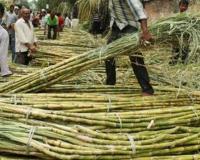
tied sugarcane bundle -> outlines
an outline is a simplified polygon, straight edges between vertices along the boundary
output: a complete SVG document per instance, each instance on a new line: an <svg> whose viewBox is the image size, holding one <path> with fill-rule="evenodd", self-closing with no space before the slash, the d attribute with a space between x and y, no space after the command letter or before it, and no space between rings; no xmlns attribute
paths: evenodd
<svg viewBox="0 0 200 160"><path fill-rule="evenodd" d="M105 133L132 133L150 130L159 130L171 128L179 125L188 127L195 126L199 126L200 121L199 118L200 114L199 97L197 93L192 101L186 94L181 94L178 98L174 98L176 95L167 96L169 95L162 95L155 97L155 99L150 98L144 99L136 95L135 96L127 95L115 95L115 96L92 94L74 94L72 93L68 94L33 94L1 95L0 104L1 108L0 117L5 118L10 118L13 120L34 125L40 125L53 126L65 124L72 126L79 124L83 125L89 128L93 128ZM134 98L134 102L130 100Z"/></svg>
<svg viewBox="0 0 200 160"><path fill-rule="evenodd" d="M94 38L92 35L86 32L80 30L76 31L73 31L69 29L65 29L60 36L58 40L53 40L55 41L49 40L45 40L41 38L40 37L39 43L41 46L36 54L33 55L34 57L31 64L35 66L43 66L41 67L52 65L62 61L78 54L81 54L92 49L96 48L102 44L103 42ZM38 37L43 32L41 31L36 33ZM51 49L49 49L49 46L51 46Z"/></svg>
<svg viewBox="0 0 200 160"><path fill-rule="evenodd" d="M152 131L140 132L133 134L106 134L78 125L73 127L59 126L59 128L42 126L32 126L25 124L12 121L12 120L0 118L0 152L5 153L11 153L17 155L22 155L33 156L44 159L52 159L73 160L86 159L90 160L97 159L135 159L145 157L145 159L152 159L154 156L158 158L159 156L163 158L169 159L175 156L182 158L187 157L194 158L193 154L198 154L195 156L199 158L198 151L200 147L198 140L200 135L199 128L187 127L175 127L171 129L165 129L157 131Z"/></svg>
<svg viewBox="0 0 200 160"><path fill-rule="evenodd" d="M44 88L45 88L65 79L69 79L76 75L77 75L86 70L98 64L107 58L134 52L137 51L140 46L139 41L138 34L134 34L129 36L124 37L110 44L97 49L92 50L83 54L76 56L52 66L48 67L36 72L5 84L0 88L0 92L9 93L16 93L23 92L21 93L33 92L37 92ZM150 27L150 30L154 35L159 43L165 43L172 42L180 37L188 36L193 46L191 50L192 53L196 51L198 47L200 38L200 14L193 15L183 14L178 14L178 15L159 21Z"/></svg>

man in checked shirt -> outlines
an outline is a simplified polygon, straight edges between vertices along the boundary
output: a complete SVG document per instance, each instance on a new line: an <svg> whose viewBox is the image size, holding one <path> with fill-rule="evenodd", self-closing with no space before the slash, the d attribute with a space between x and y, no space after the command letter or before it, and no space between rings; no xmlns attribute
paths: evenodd
<svg viewBox="0 0 200 160"><path fill-rule="evenodd" d="M110 26L112 29L112 33L108 41L108 43L110 43L128 34L138 32L139 25L141 28L141 34L140 38L141 42L148 41L152 41L153 39L147 28L147 16L145 13L143 6L144 1L136 0L109 0L109 12L111 20L110 21ZM144 63L144 58L142 57L142 53L134 53L133 55L129 56L134 73L141 87L143 96L148 96L153 95L154 91L152 86L151 86L147 70ZM114 57L110 58L105 61L107 78L106 83L108 85L115 85L116 81L116 68L115 61Z"/></svg>

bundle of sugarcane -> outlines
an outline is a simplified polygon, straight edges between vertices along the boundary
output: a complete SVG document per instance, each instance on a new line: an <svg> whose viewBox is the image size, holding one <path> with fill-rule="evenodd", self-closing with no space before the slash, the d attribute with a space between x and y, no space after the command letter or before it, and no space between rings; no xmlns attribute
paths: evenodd
<svg viewBox="0 0 200 160"><path fill-rule="evenodd" d="M10 69L13 73L13 75L8 77L0 77L0 85L2 85L4 83L14 80L23 76L34 72L38 70L39 69L41 68L30 66L26 67L28 66L26 66L13 63L10 63L9 66Z"/></svg>
<svg viewBox="0 0 200 160"><path fill-rule="evenodd" d="M34 53L34 58L32 62L32 65L41 66L48 66L57 63L75 55L88 51L99 46L103 43L103 39L101 42L100 39L96 39L91 35L90 34L80 30L76 31L74 31L67 29L68 30L64 30L64 32L60 33L58 40L46 40L42 39L39 41L40 45L39 51L35 54ZM38 32L37 36L41 34L42 33ZM51 50L49 50L49 46L51 46Z"/></svg>
<svg viewBox="0 0 200 160"><path fill-rule="evenodd" d="M77 47L59 46L52 46L50 51L49 46L40 46L40 47L37 53L33 55L33 60L31 62L32 65L37 66L47 66L55 64L64 60L72 57L87 51L91 50L91 48L83 47Z"/></svg>
<svg viewBox="0 0 200 160"><path fill-rule="evenodd" d="M75 85L75 87L73 88L77 88L77 86L81 86L86 85L86 86L93 85L99 85L99 87L104 87L101 85L104 85L106 80L105 66L101 65L98 65L100 66L88 70L79 75L76 76L71 79L68 79L64 80L58 84L62 84L63 88L63 91L69 85L71 85L71 86L71 90L73 86L72 85ZM128 86L132 85L136 88L134 89L138 89L138 83L133 73L132 68L124 68L120 66L118 67L117 65L117 72L118 70L117 79L117 85L121 85L123 86L127 85ZM46 87L43 91L47 89L57 88L55 86L54 84L54 86L47 88ZM57 87L60 85L56 85ZM61 85L60 86L61 88Z"/></svg>
<svg viewBox="0 0 200 160"><path fill-rule="evenodd" d="M80 30L76 31L67 30L65 31L60 33L60 38L59 36L58 40L47 40L43 39L39 40L39 42L41 45L45 45L50 46L48 45L55 46L61 46L78 47L95 48L98 46L100 41L99 41L96 39L90 34L86 32Z"/></svg>
<svg viewBox="0 0 200 160"><path fill-rule="evenodd" d="M108 45L85 53L71 58L57 64L41 70L32 74L23 77L15 81L6 84L0 88L0 92L16 93L17 92L36 92L41 90L41 89L56 83L66 78L71 78L75 75L77 75L82 72L96 65L106 59L110 57L114 57L118 55L126 54L137 50L139 46L138 39L138 34L135 34L122 38ZM151 30L159 41L159 43L164 42L171 42L173 38L179 37L183 35L191 36L190 38L193 43L194 41L194 47L193 51L197 48L199 43L198 39L200 35L199 33L200 23L199 14L193 15L181 14L183 15L177 15L160 21L156 23L150 27Z"/></svg>
<svg viewBox="0 0 200 160"><path fill-rule="evenodd" d="M178 88L183 88L189 91L199 90L200 83L199 82L199 74L200 76L199 68L200 64L199 55L200 52L198 51L193 55L191 55L191 57L189 52L189 57L183 62L180 55L179 59L177 59L177 63L171 64L170 62L174 61L173 60L172 58L174 53L171 46L166 45L164 46L160 46L152 47L151 50L146 51L142 52L145 53L145 58L147 66L148 66L149 74L151 78L152 82L156 83L156 84L161 86L165 85L169 85L174 86ZM130 63L128 68L128 66L125 67L130 69L129 74L130 76L131 72Z"/></svg>
<svg viewBox="0 0 200 160"><path fill-rule="evenodd" d="M69 84L68 85L64 84L57 84L47 88L46 88L40 92L43 93L93 93L110 94L140 94L141 90L137 82L135 81L129 85L127 83L125 87L124 84L119 84L115 86L110 86L102 84L95 84L95 85L93 84L98 82L93 80L90 82L83 83L82 81L78 81L78 82L82 84L78 84L76 83L77 81L67 81L65 82ZM134 83L134 88L133 86Z"/></svg>
<svg viewBox="0 0 200 160"><path fill-rule="evenodd" d="M43 40L39 42L41 45L54 46L64 46L79 47L83 47L92 48L96 48L97 46L92 43L86 43L85 44L86 40L85 41L81 41L76 43L73 42L77 42L76 41L68 39L67 42L65 39L64 41L58 40L53 40L55 41L49 40Z"/></svg>
<svg viewBox="0 0 200 160"><path fill-rule="evenodd" d="M141 159L145 156L145 159L152 159L153 156L156 156L168 159L172 156L182 157L183 159L186 157L194 158L193 154L197 154L196 157L199 157L198 152L200 146L198 142L200 134L199 132L199 128L187 127L175 127L171 129L164 129L157 131L152 131L140 132L133 134L106 134L78 125L70 127L59 125L55 127L39 126L32 126L25 124L12 121L8 119L0 118L0 140L1 138L0 152L19 155L25 155L38 157L44 159L61 159L65 160L80 159L134 159L136 158Z"/></svg>
<svg viewBox="0 0 200 160"><path fill-rule="evenodd" d="M1 108L0 117L11 118L16 121L24 122L36 125L43 124L43 122L48 122L48 125L66 124L71 125L81 124L90 128L97 129L103 132L114 133L130 133L148 130L159 130L165 128L172 128L178 125L187 126L198 126L200 121L199 118L199 97L192 99L184 94L180 94L178 98L173 98L175 95L170 96L166 95L158 96L153 99L151 97L146 99L142 98L138 95L132 96L130 94L126 95L107 95L89 94L89 93L77 95L78 94L69 93L71 94L33 94L1 95Z"/></svg>
<svg viewBox="0 0 200 160"><path fill-rule="evenodd" d="M114 111L119 111L127 108L132 110L137 109L141 109L136 106L143 106L145 108L156 108L168 106L172 106L189 105L192 103L198 103L198 99L193 98L187 94L183 94L184 90L181 93L180 91L177 99L176 90L168 89L161 91L157 90L157 93L153 100L150 98L145 99L140 97L138 93L134 93L134 88L128 87L119 87L113 88L115 87L83 86L79 86L81 87L76 89L78 90L72 91L69 90L68 94L64 93L60 94L56 93L52 93L28 94L1 95L0 100L2 102L10 104L16 104L29 106L33 106L37 107L38 105L45 109L49 108L50 106L54 107L58 106L57 111L59 108L59 106L64 109L75 110L80 108L81 110L81 105L86 106L85 108L91 109L91 112L94 107L96 111L104 111L110 107L111 111L113 106ZM94 93L95 90L99 90L99 93ZM77 108L72 108L72 106L77 106ZM95 105L102 106L100 107L95 107ZM171 93L171 96L167 95ZM85 101L88 104L84 104ZM110 106L107 106L109 102ZM79 94L76 93L79 92ZM84 112L84 110L81 111Z"/></svg>

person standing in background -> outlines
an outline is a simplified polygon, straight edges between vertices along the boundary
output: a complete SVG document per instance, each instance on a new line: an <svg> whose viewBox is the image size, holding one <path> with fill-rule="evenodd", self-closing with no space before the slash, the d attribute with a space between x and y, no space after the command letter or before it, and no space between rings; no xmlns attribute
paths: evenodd
<svg viewBox="0 0 200 160"><path fill-rule="evenodd" d="M43 29L45 29L45 22L46 10L44 9L41 10L41 14L40 27Z"/></svg>
<svg viewBox="0 0 200 160"><path fill-rule="evenodd" d="M15 58L15 35L14 24L15 24L17 20L17 16L14 11L14 5L11 5L10 8L9 12L7 12L7 20L6 27L9 34L10 46L10 47L12 54L12 62L14 62Z"/></svg>
<svg viewBox="0 0 200 160"><path fill-rule="evenodd" d="M54 40L58 37L57 36L58 22L59 24L58 19L58 17L56 16L54 11L53 10L47 20L48 30L48 39L52 39L51 32L52 28L53 30L53 38Z"/></svg>
<svg viewBox="0 0 200 160"><path fill-rule="evenodd" d="M50 15L51 11L49 10L47 10L47 12L45 16L45 25L44 34L45 36L48 29L48 25L47 24L48 18Z"/></svg>
<svg viewBox="0 0 200 160"><path fill-rule="evenodd" d="M58 31L61 32L63 31L64 25L64 19L61 14L62 13L57 13L58 21Z"/></svg>
<svg viewBox="0 0 200 160"><path fill-rule="evenodd" d="M71 28L71 21L69 17L68 18L68 14L65 14L65 27L70 28Z"/></svg>
<svg viewBox="0 0 200 160"><path fill-rule="evenodd" d="M177 64L179 60L180 57L180 62L183 64L187 64L187 62L189 54L189 41L187 37L184 37L184 43L182 47L176 47L180 45L178 44L174 44L172 47L172 55L171 59L169 63L169 65L173 65L172 66ZM188 9L189 4L189 0L179 0L179 9L180 13L183 13L187 11Z"/></svg>
<svg viewBox="0 0 200 160"><path fill-rule="evenodd" d="M30 10L25 8L21 10L21 15L23 16L19 19L18 20L15 25L16 37L16 60L15 62L19 64L28 65L32 58L32 54L36 52L37 42L36 36L35 35L33 26L30 20Z"/></svg>
<svg viewBox="0 0 200 160"><path fill-rule="evenodd" d="M9 37L8 33L1 25L3 16L4 16L5 9L3 5L0 2L0 62L1 72L1 76L6 77L12 75L12 73L9 69L8 64L8 51L9 41Z"/></svg>
<svg viewBox="0 0 200 160"><path fill-rule="evenodd" d="M72 29L76 29L74 30L78 29L79 22L78 15L78 8L77 4L73 7L72 14L72 19L71 23Z"/></svg>

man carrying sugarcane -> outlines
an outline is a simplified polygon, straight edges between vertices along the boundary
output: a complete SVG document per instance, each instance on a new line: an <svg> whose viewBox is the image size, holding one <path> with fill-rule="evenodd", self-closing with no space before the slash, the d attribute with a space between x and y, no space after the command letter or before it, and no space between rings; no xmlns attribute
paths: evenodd
<svg viewBox="0 0 200 160"><path fill-rule="evenodd" d="M180 62L184 64L188 63L187 62L187 60L189 52L189 48L188 39L186 38L184 39L184 43L182 47L183 48L177 47L179 45L174 44L173 48L172 49L172 54L171 61L168 63L171 65L176 65L178 63L179 57L181 60ZM180 13L186 12L188 8L189 4L189 0L179 0L179 9Z"/></svg>
<svg viewBox="0 0 200 160"><path fill-rule="evenodd" d="M145 1L135 0L109 0L109 7L110 23L110 27L112 31L110 38L108 39L108 43L110 43L128 34L130 34L138 32L139 25L139 23L141 28L141 32L140 41L143 43L152 41L153 39L149 31L148 32L147 21L147 16L144 10L144 7L143 2ZM134 73L142 89L142 95L145 96L153 95L154 91L152 86L151 86L147 70L144 63L144 59L142 53L138 52L139 53L133 53L135 54L129 56ZM116 68L115 61L114 57L110 58L105 61L107 78L106 83L108 85L115 85L116 83Z"/></svg>

